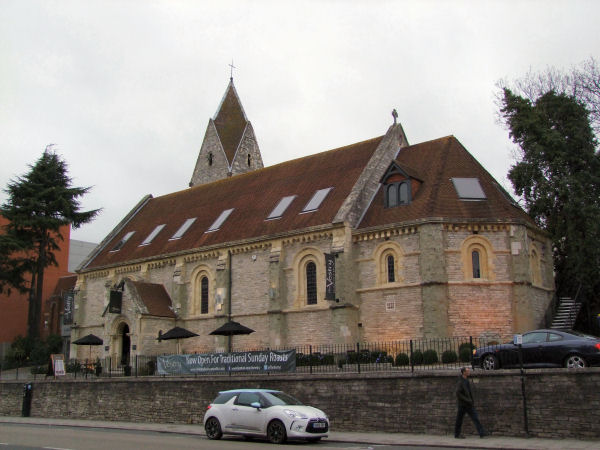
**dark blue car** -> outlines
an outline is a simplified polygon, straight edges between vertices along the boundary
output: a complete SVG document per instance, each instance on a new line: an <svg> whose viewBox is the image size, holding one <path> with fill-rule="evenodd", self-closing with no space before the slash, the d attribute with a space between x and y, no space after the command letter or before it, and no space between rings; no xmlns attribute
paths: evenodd
<svg viewBox="0 0 600 450"><path fill-rule="evenodd" d="M566 332L548 329L541 329L528 332L522 335L522 355L524 367L555 367L578 368L595 365L600 365L600 338L573 331ZM485 370L520 367L519 354L519 346L513 343L483 346L473 350L473 367L479 367Z"/></svg>

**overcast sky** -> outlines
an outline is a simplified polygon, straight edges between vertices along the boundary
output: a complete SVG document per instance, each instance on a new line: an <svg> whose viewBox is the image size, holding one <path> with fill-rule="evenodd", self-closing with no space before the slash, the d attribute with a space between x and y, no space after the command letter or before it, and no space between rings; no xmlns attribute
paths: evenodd
<svg viewBox="0 0 600 450"><path fill-rule="evenodd" d="M512 79L551 66L567 70L591 57L600 57L600 1L467 1L301 1L86 0L60 1L0 0L0 188L5 189L9 180L26 173L49 143L66 160L74 185L94 187L81 203L84 209L103 208L101 215L92 223L72 232L71 238L99 243L145 194L157 196L187 188L209 118L214 115L228 84L232 59L234 82L246 113L255 130L265 166L383 135L392 122L391 110L395 107L411 145L453 134L501 184L510 189L506 176L513 159L514 148L505 129L496 122L495 82L502 78Z"/></svg>

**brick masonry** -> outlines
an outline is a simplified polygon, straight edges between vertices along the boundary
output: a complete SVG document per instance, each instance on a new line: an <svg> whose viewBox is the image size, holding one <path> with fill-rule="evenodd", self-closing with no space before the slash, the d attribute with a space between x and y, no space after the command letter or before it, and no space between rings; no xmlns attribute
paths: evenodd
<svg viewBox="0 0 600 450"><path fill-rule="evenodd" d="M207 405L219 391L239 387L281 389L326 412L330 417L332 431L365 431L446 434L452 433L456 409L454 390L457 380L456 371L410 373L326 374L313 375L301 374L273 376L260 375L252 376L185 378L129 378L34 382L31 417L66 418L163 423L201 423ZM600 367L568 372L564 369L531 370L526 373L525 386L530 436L546 438L600 439L600 397ZM520 372L516 371L478 372L471 378L481 422L496 435L524 436L523 403ZM21 416L23 383L0 381L0 416ZM462 429L468 435L476 433L467 416Z"/></svg>

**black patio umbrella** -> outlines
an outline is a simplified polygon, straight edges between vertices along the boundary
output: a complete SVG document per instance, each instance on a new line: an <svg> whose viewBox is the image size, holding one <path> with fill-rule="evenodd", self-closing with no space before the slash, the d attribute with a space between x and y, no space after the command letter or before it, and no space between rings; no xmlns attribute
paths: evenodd
<svg viewBox="0 0 600 450"><path fill-rule="evenodd" d="M213 335L231 336L235 335L246 335L254 332L255 331L234 321L229 321L215 330L208 334Z"/></svg>
<svg viewBox="0 0 600 450"><path fill-rule="evenodd" d="M198 336L199 335L186 329L179 327L174 327L163 334L159 331L158 341L177 339L177 352L179 355L179 340L182 339Z"/></svg>
<svg viewBox="0 0 600 450"><path fill-rule="evenodd" d="M91 358L91 346L96 346L101 345L103 344L103 340L97 336L93 334L89 334L85 336L72 342L74 343L72 344L79 345L86 345L90 346L90 360Z"/></svg>
<svg viewBox="0 0 600 450"><path fill-rule="evenodd" d="M231 352L231 344L232 336L237 335L246 335L254 332L255 331L237 322L231 320L208 334L213 335L229 336L228 343L228 351Z"/></svg>

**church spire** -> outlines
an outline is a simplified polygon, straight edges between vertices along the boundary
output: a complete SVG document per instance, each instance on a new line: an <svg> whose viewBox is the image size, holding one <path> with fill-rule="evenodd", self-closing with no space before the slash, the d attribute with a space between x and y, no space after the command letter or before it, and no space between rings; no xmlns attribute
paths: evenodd
<svg viewBox="0 0 600 450"><path fill-rule="evenodd" d="M251 124L247 118L231 77L227 88L214 117L210 119L191 180L190 186L212 182L226 177L243 173L263 167L262 157Z"/></svg>

